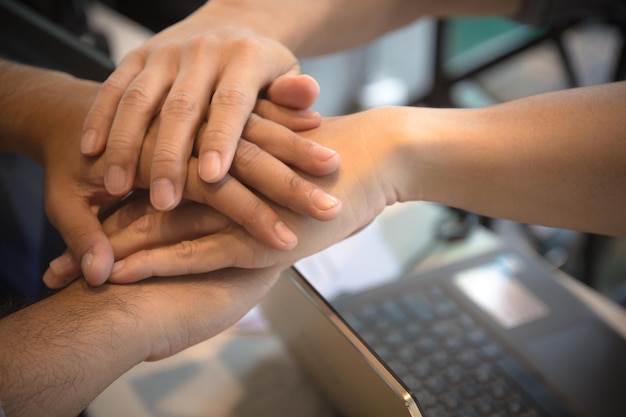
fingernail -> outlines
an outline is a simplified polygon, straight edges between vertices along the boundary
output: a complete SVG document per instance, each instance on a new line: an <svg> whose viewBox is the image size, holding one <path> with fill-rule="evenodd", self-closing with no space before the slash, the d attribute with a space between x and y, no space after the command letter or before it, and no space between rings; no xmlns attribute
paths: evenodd
<svg viewBox="0 0 626 417"><path fill-rule="evenodd" d="M279 239L283 245L287 246L291 246L293 244L297 242L297 236L289 229L285 223L281 221L282 222L277 222L274 226L274 230Z"/></svg>
<svg viewBox="0 0 626 417"><path fill-rule="evenodd" d="M96 151L96 134L95 130L89 128L83 135L81 139L80 148L82 153L89 155Z"/></svg>
<svg viewBox="0 0 626 417"><path fill-rule="evenodd" d="M122 194L126 192L126 173L121 167L113 165L108 168L106 177L105 178L105 187L109 193L114 195L118 195Z"/></svg>
<svg viewBox="0 0 626 417"><path fill-rule="evenodd" d="M53 289L57 288L60 284L60 280L55 276L51 269L49 269L44 272L42 279L43 282L48 288Z"/></svg>
<svg viewBox="0 0 626 417"><path fill-rule="evenodd" d="M71 255L69 253L65 253L53 260L49 263L49 267L52 273L57 276L64 276L73 271L76 266Z"/></svg>
<svg viewBox="0 0 626 417"><path fill-rule="evenodd" d="M81 268L83 272L84 273L90 269L93 264L94 257L92 253L88 251L83 257L81 263Z"/></svg>
<svg viewBox="0 0 626 417"><path fill-rule="evenodd" d="M113 277L121 270L122 270L124 264L124 260L121 260L114 263L111 274L111 277Z"/></svg>
<svg viewBox="0 0 626 417"><path fill-rule="evenodd" d="M80 272L78 265L75 262L73 258L68 252L49 262L49 268L44 273L42 279L45 285L49 288L54 289L62 287L78 276Z"/></svg>
<svg viewBox="0 0 626 417"><path fill-rule="evenodd" d="M310 198L313 203L315 207L322 211L326 211L331 209L335 207L339 204L339 200L336 198L330 195L318 188L317 188L312 191Z"/></svg>
<svg viewBox="0 0 626 417"><path fill-rule="evenodd" d="M220 154L215 151L208 151L203 154L199 162L199 175L204 181L209 182L216 180L220 172L221 166L221 161Z"/></svg>
<svg viewBox="0 0 626 417"><path fill-rule="evenodd" d="M152 186L151 198L153 206L158 210L167 210L171 208L175 203L175 199L174 188L173 184L170 180L163 178L153 181Z"/></svg>
<svg viewBox="0 0 626 417"><path fill-rule="evenodd" d="M320 145L315 145L311 150L311 154L317 159L324 161L326 161L333 157L337 154L337 152L333 150Z"/></svg>

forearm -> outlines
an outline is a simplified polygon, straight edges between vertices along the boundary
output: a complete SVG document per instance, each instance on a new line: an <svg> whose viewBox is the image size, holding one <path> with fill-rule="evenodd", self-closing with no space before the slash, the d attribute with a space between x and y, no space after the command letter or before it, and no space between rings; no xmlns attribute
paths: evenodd
<svg viewBox="0 0 626 417"><path fill-rule="evenodd" d="M241 0L213 0L198 11L198 16L209 19L213 16L219 16L221 23L225 21L244 26L277 40L289 47L295 54L302 57L322 55L362 45L386 33L410 23L423 16L512 15L518 11L522 0L473 0L469 1L457 0L438 1L416 0L364 0L356 3L348 0L277 0L269 1Z"/></svg>
<svg viewBox="0 0 626 417"><path fill-rule="evenodd" d="M62 292L0 320L0 332L2 339L0 346L0 397L7 416L63 416L76 415L83 409L105 388L124 372L147 357L149 348L143 337L145 329L141 324L140 311L135 307L143 303L140 287L107 287L96 289L88 287L83 280L79 280Z"/></svg>
<svg viewBox="0 0 626 417"><path fill-rule="evenodd" d="M489 108L472 110L415 110L418 116L411 121L413 156L418 160L421 198L490 216L506 218L523 222L584 230L600 233L626 235L626 227L623 216L626 207L626 82L554 93L523 99Z"/></svg>
<svg viewBox="0 0 626 417"><path fill-rule="evenodd" d="M45 157L44 144L52 131L63 131L68 129L69 120L76 120L77 115L84 115L88 104L93 100L94 88L90 94L81 95L75 92L92 83L74 78L67 74L20 64L0 59L0 152L24 154L42 164Z"/></svg>

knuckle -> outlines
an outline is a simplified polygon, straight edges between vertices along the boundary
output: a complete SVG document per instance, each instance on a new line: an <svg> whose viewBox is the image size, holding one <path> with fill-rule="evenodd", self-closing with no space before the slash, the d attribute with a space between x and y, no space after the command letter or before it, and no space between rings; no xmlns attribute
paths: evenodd
<svg viewBox="0 0 626 417"><path fill-rule="evenodd" d="M219 105L231 107L242 107L247 105L252 102L253 98L242 84L238 83L234 83L226 83L220 84L214 93L213 96L212 102Z"/></svg>
<svg viewBox="0 0 626 417"><path fill-rule="evenodd" d="M235 126L231 123L225 120L219 120L215 119L209 121L209 123L203 134L203 137L207 138L207 143L218 144L227 144L233 141L234 132L236 131Z"/></svg>
<svg viewBox="0 0 626 417"><path fill-rule="evenodd" d="M194 260L197 256L199 252L198 250L198 246L195 241L184 240L174 245L173 249L176 257L182 261L190 261ZM191 268L193 263L189 262L187 268ZM192 270L189 269L188 273Z"/></svg>
<svg viewBox="0 0 626 417"><path fill-rule="evenodd" d="M157 222L155 216L145 215L139 218L133 222L131 226L132 228L132 232L137 235L142 236L149 236L154 233L157 228Z"/></svg>
<svg viewBox="0 0 626 417"><path fill-rule="evenodd" d="M295 194L304 192L313 187L310 183L292 171L287 174L287 176L289 187L290 192Z"/></svg>
<svg viewBox="0 0 626 417"><path fill-rule="evenodd" d="M271 266L273 266L273 261L271 254L272 250L267 246L251 238L249 234L240 229L235 233L236 250L231 251L231 261L234 266L245 268L261 268Z"/></svg>
<svg viewBox="0 0 626 417"><path fill-rule="evenodd" d="M160 143L158 147L156 147L152 158L153 164L174 164L178 163L181 159L181 154L180 150L176 144L169 142L165 143Z"/></svg>
<svg viewBox="0 0 626 417"><path fill-rule="evenodd" d="M241 142L237 149L234 156L233 163L236 169L240 170L253 167L258 158L262 152L261 148L257 145L252 143L246 142Z"/></svg>
<svg viewBox="0 0 626 417"><path fill-rule="evenodd" d="M147 109L151 104L151 100L146 88L141 85L133 84L128 87L123 96L120 102L122 106L130 107L138 109Z"/></svg>
<svg viewBox="0 0 626 417"><path fill-rule="evenodd" d="M194 55L203 55L212 50L215 44L219 42L215 35L209 34L201 34L196 36L192 37L188 45L189 51Z"/></svg>
<svg viewBox="0 0 626 417"><path fill-rule="evenodd" d="M262 48L262 44L257 39L248 37L243 37L235 40L235 49L239 55L244 58L248 58L253 59L257 56Z"/></svg>
<svg viewBox="0 0 626 417"><path fill-rule="evenodd" d="M117 127L111 131L111 134L108 140L107 150L109 153L110 161L114 160L120 162L125 161L138 160L140 151L140 144L137 139L131 131Z"/></svg>
<svg viewBox="0 0 626 417"><path fill-rule="evenodd" d="M195 118L199 113L199 107L197 101L193 95L186 92L180 92L172 95L166 99L162 109L162 113L164 117L172 117L178 119L182 119L189 120Z"/></svg>
<svg viewBox="0 0 626 417"><path fill-rule="evenodd" d="M123 92L126 86L122 78L117 72L113 72L103 83L101 88L105 91L110 92Z"/></svg>
<svg viewBox="0 0 626 417"><path fill-rule="evenodd" d="M246 230L251 231L258 229L262 215L267 207L259 198L253 196L244 203L245 207L243 212L249 215L244 215L241 220L241 224Z"/></svg>

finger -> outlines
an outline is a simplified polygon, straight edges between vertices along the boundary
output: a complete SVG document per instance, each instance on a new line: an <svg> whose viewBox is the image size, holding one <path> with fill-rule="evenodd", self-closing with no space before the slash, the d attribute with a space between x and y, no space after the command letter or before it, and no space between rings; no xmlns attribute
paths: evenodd
<svg viewBox="0 0 626 417"><path fill-rule="evenodd" d="M307 215L320 220L329 220L335 218L341 210L341 204L339 200L325 192L316 185L304 179L290 168L255 145L245 140L241 140L231 170L231 174L248 186L254 189L273 201L298 213Z"/></svg>
<svg viewBox="0 0 626 417"><path fill-rule="evenodd" d="M295 131L302 131L316 128L321 125L322 119L320 113L308 110L299 110L281 106L267 100L261 99L257 101L253 112L267 119L284 126L289 129Z"/></svg>
<svg viewBox="0 0 626 417"><path fill-rule="evenodd" d="M144 60L141 54L137 53L132 53L125 57L116 70L105 80L87 114L84 123L80 147L83 154L91 156L99 155L105 149L111 126L119 103L124 93L132 81L140 72L144 66Z"/></svg>
<svg viewBox="0 0 626 417"><path fill-rule="evenodd" d="M163 247L137 252L116 263L109 281L113 283L129 283L156 276L167 276L188 275L214 271L233 266L237 266L245 268L259 268L275 265L270 259L271 249L257 241L242 234L227 233L213 235L191 241L184 241L171 246Z"/></svg>
<svg viewBox="0 0 626 417"><path fill-rule="evenodd" d="M72 282L80 276L81 272L81 268L79 263L75 259L69 251L65 251L62 255L52 260L43 275L43 282L48 288L55 289L64 287Z"/></svg>
<svg viewBox="0 0 626 417"><path fill-rule="evenodd" d="M187 167L187 162L190 156L196 134L202 120L208 109L208 104L215 79L214 67L209 60L213 58L210 45L204 37L198 37L183 54L179 73L162 107L160 114L161 122L154 151L150 184L152 205L159 210L170 210L180 202L186 177Z"/></svg>
<svg viewBox="0 0 626 417"><path fill-rule="evenodd" d="M263 62L264 57L259 55L258 45L251 43L240 48L232 62L224 72L217 84L210 103L208 120L206 128L200 137L199 160L199 176L206 182L215 182L224 178L231 164L244 125L253 109L260 90L266 82L266 71L250 69L266 66Z"/></svg>
<svg viewBox="0 0 626 417"><path fill-rule="evenodd" d="M44 283L50 288L60 288L66 286L81 275L81 266L76 260L70 251L65 251L62 255L51 261L43 276ZM142 216L146 215L155 211L150 204L147 198L137 199L114 211L101 225L103 233L109 236L115 232L127 226ZM115 254L115 247L113 247L114 259L119 258ZM135 194L142 194L138 190Z"/></svg>
<svg viewBox="0 0 626 417"><path fill-rule="evenodd" d="M125 228L135 221L143 216L157 212L150 203L148 198L148 194L146 190L134 190L114 207L108 210L107 216L100 215L102 228L105 234L109 237L120 230Z"/></svg>
<svg viewBox="0 0 626 417"><path fill-rule="evenodd" d="M291 72L276 78L270 85L267 90L267 98L274 103L290 108L302 110L310 108L315 102L319 96L320 90L320 86L314 78L308 75L297 72Z"/></svg>
<svg viewBox="0 0 626 417"><path fill-rule="evenodd" d="M170 89L176 66L170 63L166 54L170 52L169 48L163 48L153 53L146 63L146 67L130 84L121 99L111 129L105 152L105 186L108 192L112 195L118 196L126 194L131 188L133 184L142 142L148 127L162 100L166 93Z"/></svg>
<svg viewBox="0 0 626 417"><path fill-rule="evenodd" d="M53 225L58 229L74 259L79 260L84 279L91 285L99 285L106 281L111 271L114 260L113 251L97 217L94 211L83 203L65 195L65 201L61 204L46 205L53 208L47 211ZM59 270L59 275L55 275L55 268L59 264L50 264L51 275L47 277L46 284L52 288L57 288L68 283L68 275L64 275L68 270ZM53 207L63 207L64 215L59 216ZM61 198L60 195L53 198Z"/></svg>
<svg viewBox="0 0 626 417"><path fill-rule="evenodd" d="M208 206L193 203L187 203L170 212L151 212L139 217L123 228L116 231L109 236L115 255L115 259L122 259L138 251L164 246L187 240L193 240L203 236L215 233L233 222Z"/></svg>
<svg viewBox="0 0 626 417"><path fill-rule="evenodd" d="M286 225L274 210L266 203L249 189L234 178L228 175L221 182L214 184L208 184L202 181L198 176L193 174L197 168L197 159L191 158L184 198L211 206L245 228L252 236L264 243L276 249L283 250L289 250L297 246L297 237Z"/></svg>
<svg viewBox="0 0 626 417"><path fill-rule="evenodd" d="M270 154L282 161L296 167L309 174L318 176L327 175L338 170L340 158L337 152L299 135L285 127L256 115L252 113L242 135L247 140L254 143Z"/></svg>

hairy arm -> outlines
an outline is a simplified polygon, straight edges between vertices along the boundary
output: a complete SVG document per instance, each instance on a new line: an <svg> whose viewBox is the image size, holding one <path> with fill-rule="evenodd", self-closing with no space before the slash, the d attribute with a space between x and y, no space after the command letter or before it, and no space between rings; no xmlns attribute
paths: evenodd
<svg viewBox="0 0 626 417"><path fill-rule="evenodd" d="M277 278L277 270L225 270L213 274L145 282L130 286L105 285L94 289L81 279L53 296L19 311L0 320L0 396L6 416L60 416L76 415L110 384L133 366L145 360L157 360L171 355L219 333L237 321L266 293Z"/></svg>

